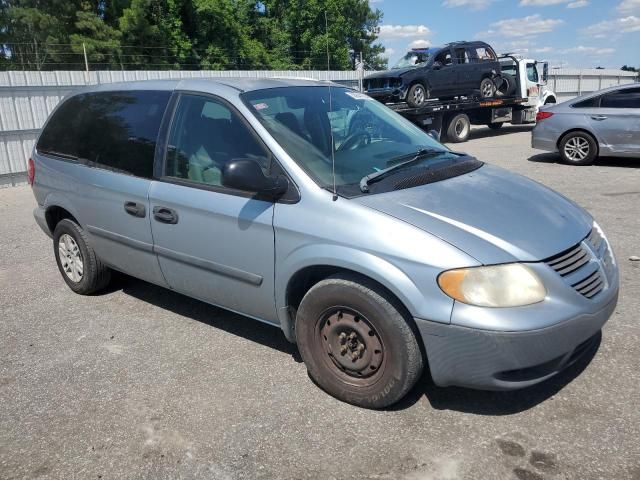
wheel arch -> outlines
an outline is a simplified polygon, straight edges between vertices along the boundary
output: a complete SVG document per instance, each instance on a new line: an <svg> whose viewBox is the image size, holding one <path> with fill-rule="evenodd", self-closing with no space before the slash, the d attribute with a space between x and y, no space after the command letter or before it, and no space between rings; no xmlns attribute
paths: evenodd
<svg viewBox="0 0 640 480"><path fill-rule="evenodd" d="M580 132L584 133L588 135L594 139L596 146L597 152L596 150L596 155L600 154L599 153L600 147L599 141L596 135L591 131L585 128L580 127L576 128L573 128L566 131L560 135L555 146L560 150L560 146L565 137L571 133Z"/></svg>
<svg viewBox="0 0 640 480"><path fill-rule="evenodd" d="M312 286L329 277L338 273L353 274L361 276L381 287L411 317L417 316L417 312L425 310L426 301L423 294L416 284L402 271L394 265L383 259L372 254L344 247L337 246L329 249L316 249L315 261L310 256L309 261L291 262L289 268L285 266L278 276L281 279L276 281L276 301L281 327L287 339L295 342L294 323L296 311L302 299ZM325 250L321 258L317 255L318 250Z"/></svg>
<svg viewBox="0 0 640 480"><path fill-rule="evenodd" d="M79 223L74 214L73 214L67 209L59 205L53 205L46 207L45 212L45 218L47 226L52 235L57 225L60 221L64 219L68 219L72 220L76 223L80 224Z"/></svg>

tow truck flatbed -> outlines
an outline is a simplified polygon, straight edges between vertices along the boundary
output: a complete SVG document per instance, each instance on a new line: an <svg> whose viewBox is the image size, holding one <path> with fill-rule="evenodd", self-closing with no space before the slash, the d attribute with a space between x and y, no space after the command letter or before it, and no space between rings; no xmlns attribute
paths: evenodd
<svg viewBox="0 0 640 480"><path fill-rule="evenodd" d="M489 99L482 99L475 97L461 97L450 100L428 100L426 104L420 107L411 107L405 103L387 104L387 106L423 129L431 131L435 130L442 138L446 137L451 142L463 142L467 140L471 124L483 124L495 129L500 128L505 122L518 123L534 123L536 114L526 105L528 99L514 96L507 97L497 97Z"/></svg>

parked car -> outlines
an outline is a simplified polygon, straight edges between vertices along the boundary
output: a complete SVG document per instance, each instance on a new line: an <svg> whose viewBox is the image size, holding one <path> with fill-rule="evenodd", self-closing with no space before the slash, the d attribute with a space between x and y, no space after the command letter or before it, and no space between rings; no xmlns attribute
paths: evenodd
<svg viewBox="0 0 640 480"><path fill-rule="evenodd" d="M586 211L545 187L464 154L451 151L418 128L372 98L339 85L306 80L263 79L185 80L118 83L88 87L64 100L47 120L29 161L29 178L37 203L34 219L52 239L56 262L66 285L79 294L95 294L107 285L113 269L281 328L288 340L296 343L312 378L327 392L346 402L372 408L387 407L402 398L418 380L427 363L435 384L489 389L515 389L538 383L567 367L591 347L615 307L618 293L618 266L603 231ZM240 354L236 361L253 361Z"/></svg>
<svg viewBox="0 0 640 480"><path fill-rule="evenodd" d="M444 99L464 95L470 95L478 92L481 98L492 98L497 90L494 80L500 73L500 64L494 50L485 42L475 41L473 42L455 42L439 47L410 50L391 70L369 74L364 80L364 89L367 94L383 103L405 101L412 107L422 107L427 100L434 98Z"/></svg>
<svg viewBox="0 0 640 480"><path fill-rule="evenodd" d="M588 165L600 156L610 156L640 158L640 87L637 83L608 88L597 92L581 96L569 101L554 105L543 107L537 115L537 123L532 132L532 148L555 152L559 152L564 162L576 165Z"/></svg>

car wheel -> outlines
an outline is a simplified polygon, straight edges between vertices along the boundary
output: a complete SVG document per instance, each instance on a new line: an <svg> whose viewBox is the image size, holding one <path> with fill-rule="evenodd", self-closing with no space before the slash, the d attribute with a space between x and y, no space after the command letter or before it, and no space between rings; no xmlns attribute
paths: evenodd
<svg viewBox="0 0 640 480"><path fill-rule="evenodd" d="M99 260L89 243L86 234L77 223L69 219L63 219L56 225L53 236L54 252L57 264L63 278L69 287L76 293L86 295L96 292L103 288L109 283L112 271Z"/></svg>
<svg viewBox="0 0 640 480"><path fill-rule="evenodd" d="M561 141L559 147L559 151L562 158L565 163L576 165L589 165L596 159L598 151L597 143L591 135L585 132L577 131L579 132L572 132L564 136Z"/></svg>
<svg viewBox="0 0 640 480"><path fill-rule="evenodd" d="M457 143L465 142L468 138L471 130L471 125L469 117L465 114L457 114L449 121L447 129L447 138L450 142Z"/></svg>
<svg viewBox="0 0 640 480"><path fill-rule="evenodd" d="M510 96L515 94L516 88L516 83L515 79L511 74L501 74L502 82L499 88L496 89L495 94L497 96Z"/></svg>
<svg viewBox="0 0 640 480"><path fill-rule="evenodd" d="M407 103L412 107L423 107L429 97L429 93L427 89L420 83L416 83L410 87L407 96Z"/></svg>
<svg viewBox="0 0 640 480"><path fill-rule="evenodd" d="M496 122L494 123L490 123L487 125L489 128L493 130L497 130L501 129L504 123L505 122Z"/></svg>
<svg viewBox="0 0 640 480"><path fill-rule="evenodd" d="M296 317L296 334L298 347L312 379L326 392L343 401L366 408L383 408L391 405L404 397L417 381L423 371L423 361L413 321L382 288L365 278L357 275L344 274L332 276L314 285L303 298Z"/></svg>
<svg viewBox="0 0 640 480"><path fill-rule="evenodd" d="M485 78L481 81L480 88L480 94L482 98L493 98L495 94L496 89L495 84L491 78Z"/></svg>

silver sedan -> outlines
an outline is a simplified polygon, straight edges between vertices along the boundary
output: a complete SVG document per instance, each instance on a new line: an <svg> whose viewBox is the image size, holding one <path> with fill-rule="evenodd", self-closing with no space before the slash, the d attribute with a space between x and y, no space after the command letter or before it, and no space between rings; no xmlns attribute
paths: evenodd
<svg viewBox="0 0 640 480"><path fill-rule="evenodd" d="M592 163L598 156L610 156L640 158L640 85L636 83L627 85L613 87L578 97L572 100L551 106L542 107L537 116L537 123L532 133L532 147L538 149L559 152L566 164L585 165Z"/></svg>

